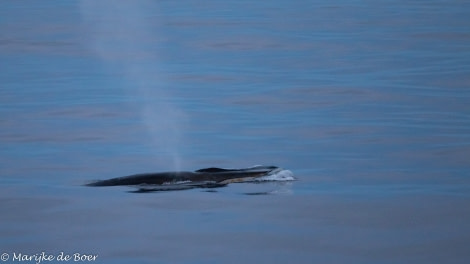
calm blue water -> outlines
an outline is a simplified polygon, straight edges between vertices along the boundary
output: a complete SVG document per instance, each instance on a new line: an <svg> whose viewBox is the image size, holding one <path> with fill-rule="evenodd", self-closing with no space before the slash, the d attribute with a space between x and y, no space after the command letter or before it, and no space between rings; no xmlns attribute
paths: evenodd
<svg viewBox="0 0 470 264"><path fill-rule="evenodd" d="M470 260L470 80L470 4L463 1L216 1L0 1L0 254L8 254L10 264L14 254L98 254L97 263L466 263ZM141 172L175 170L193 170L206 167L246 167L258 164L280 166L293 171L299 181L289 183L235 184L209 192L201 189L147 194L128 194L129 188L88 188L80 186L86 182ZM248 192L267 192L271 195L243 195Z"/></svg>

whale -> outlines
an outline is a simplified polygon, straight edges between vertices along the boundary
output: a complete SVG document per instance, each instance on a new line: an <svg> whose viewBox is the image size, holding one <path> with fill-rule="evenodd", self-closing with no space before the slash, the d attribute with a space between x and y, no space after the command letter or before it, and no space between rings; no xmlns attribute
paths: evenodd
<svg viewBox="0 0 470 264"><path fill-rule="evenodd" d="M171 171L165 172L143 173L103 180L94 181L86 184L84 186L96 187L119 186L128 186L137 187L140 192L149 191L179 190L195 188L208 188L223 187L230 183L234 183L254 181L263 177L274 175L285 170L276 166L255 166L253 167L237 169L228 169L213 167L201 169L194 171Z"/></svg>

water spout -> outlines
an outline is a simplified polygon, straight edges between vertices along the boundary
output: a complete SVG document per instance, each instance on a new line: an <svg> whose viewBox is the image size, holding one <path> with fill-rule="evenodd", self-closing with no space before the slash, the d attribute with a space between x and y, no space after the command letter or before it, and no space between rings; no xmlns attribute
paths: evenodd
<svg viewBox="0 0 470 264"><path fill-rule="evenodd" d="M125 80L125 94L137 100L136 104L140 109L142 124L151 136L154 153L162 163L172 164L175 170L181 170L181 162L178 147L182 145L182 127L186 119L186 114L171 101L172 97L166 86L166 79L159 69L159 58L156 47L159 41L157 28L158 20L156 15L147 13L145 6L149 4L156 4L149 1L105 1L81 0L80 7L84 27L90 37L85 40L87 46L102 62L107 71L111 71Z"/></svg>

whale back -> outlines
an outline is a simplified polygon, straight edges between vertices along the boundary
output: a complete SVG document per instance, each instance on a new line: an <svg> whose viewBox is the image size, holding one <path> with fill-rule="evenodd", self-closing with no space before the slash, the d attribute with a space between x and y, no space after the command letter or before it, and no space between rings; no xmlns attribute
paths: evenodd
<svg viewBox="0 0 470 264"><path fill-rule="evenodd" d="M131 185L165 185L166 188L171 184L191 183L184 186L205 186L209 182L212 186L215 184L223 185L232 182L242 182L248 179L252 179L258 177L268 175L279 168L275 166L254 166L254 167L238 169L227 169L212 167L197 170L194 172L183 171L169 172L145 173L96 181L86 184L86 186L108 186Z"/></svg>
<svg viewBox="0 0 470 264"><path fill-rule="evenodd" d="M209 173L226 172L231 171L230 169L226 169L214 167L209 167L211 168L205 168L197 170L194 172L203 173Z"/></svg>
<svg viewBox="0 0 470 264"><path fill-rule="evenodd" d="M254 167L238 169L227 169L215 167L205 168L197 170L194 172L201 173L215 173L234 172L242 172L251 171L253 172L264 171L268 172L276 169L279 167L273 166L254 166Z"/></svg>

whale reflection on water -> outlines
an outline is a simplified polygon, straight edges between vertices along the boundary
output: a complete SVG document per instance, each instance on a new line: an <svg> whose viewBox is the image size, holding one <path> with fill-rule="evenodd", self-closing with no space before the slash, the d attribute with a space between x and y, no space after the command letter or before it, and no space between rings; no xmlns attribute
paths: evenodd
<svg viewBox="0 0 470 264"><path fill-rule="evenodd" d="M275 166L254 166L254 167L238 169L227 169L211 167L198 170L193 172L187 171L161 172L153 173L145 173L96 181L86 184L86 186L100 187L111 186L129 186L136 187L138 192L182 190L196 188L210 188L223 187L230 183L251 182L274 181L290 181L295 180L292 172Z"/></svg>

